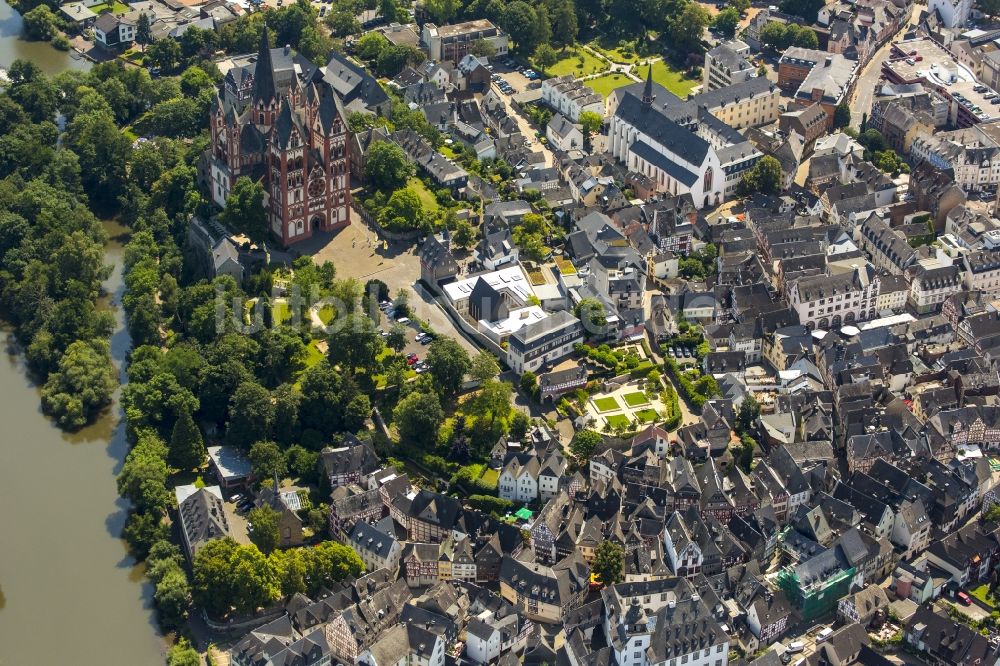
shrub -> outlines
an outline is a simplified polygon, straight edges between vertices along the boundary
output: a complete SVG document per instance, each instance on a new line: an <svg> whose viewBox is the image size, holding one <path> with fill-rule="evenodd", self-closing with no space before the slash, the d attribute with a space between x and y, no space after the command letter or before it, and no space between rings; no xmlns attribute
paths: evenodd
<svg viewBox="0 0 1000 666"><path fill-rule="evenodd" d="M510 511L514 505L511 501L488 495L470 495L467 500L468 505L474 509L487 513L495 513L501 516Z"/></svg>

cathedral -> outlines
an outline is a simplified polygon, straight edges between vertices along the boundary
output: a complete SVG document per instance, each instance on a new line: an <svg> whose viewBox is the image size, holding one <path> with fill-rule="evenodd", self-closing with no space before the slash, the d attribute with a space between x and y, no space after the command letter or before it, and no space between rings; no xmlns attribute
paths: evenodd
<svg viewBox="0 0 1000 666"><path fill-rule="evenodd" d="M270 49L265 27L257 56L227 72L211 111L210 185L214 202L223 207L237 177L245 176L263 183L269 224L272 236L286 246L308 239L316 230L331 231L349 225L350 185L347 152L347 132L343 107L321 69L287 47Z"/></svg>

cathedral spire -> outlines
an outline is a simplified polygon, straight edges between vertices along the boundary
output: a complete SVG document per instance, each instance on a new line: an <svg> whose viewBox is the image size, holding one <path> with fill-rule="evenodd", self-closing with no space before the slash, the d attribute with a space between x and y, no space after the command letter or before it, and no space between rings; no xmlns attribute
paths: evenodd
<svg viewBox="0 0 1000 666"><path fill-rule="evenodd" d="M267 104L276 99L273 70L267 29L265 25L262 31L260 45L254 75L254 101Z"/></svg>
<svg viewBox="0 0 1000 666"><path fill-rule="evenodd" d="M652 64L650 64L648 69L647 78L645 84L641 101L645 107L650 107L652 104Z"/></svg>

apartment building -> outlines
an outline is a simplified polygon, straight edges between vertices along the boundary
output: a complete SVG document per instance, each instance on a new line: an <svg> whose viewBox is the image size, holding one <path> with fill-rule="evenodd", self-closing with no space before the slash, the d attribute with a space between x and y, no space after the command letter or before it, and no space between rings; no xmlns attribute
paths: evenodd
<svg viewBox="0 0 1000 666"><path fill-rule="evenodd" d="M505 55L508 51L509 43L508 36L487 19L479 19L462 23L444 26L438 26L430 22L424 24L421 35L421 40L427 51L429 59L437 61L450 61L456 64L470 53L472 45L481 40L490 44L498 55Z"/></svg>

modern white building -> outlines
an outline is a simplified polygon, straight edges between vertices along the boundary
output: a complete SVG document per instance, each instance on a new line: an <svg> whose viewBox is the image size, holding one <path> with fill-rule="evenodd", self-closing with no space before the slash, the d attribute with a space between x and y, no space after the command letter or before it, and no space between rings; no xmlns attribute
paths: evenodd
<svg viewBox="0 0 1000 666"><path fill-rule="evenodd" d="M577 81L571 74L544 80L541 89L541 101L574 123L579 121L581 113L588 111L603 115L604 111L604 99L583 83Z"/></svg>
<svg viewBox="0 0 1000 666"><path fill-rule="evenodd" d="M539 459L535 455L514 454L503 468L497 482L498 496L502 499L524 504L530 503L538 497L539 487L538 481L540 466Z"/></svg>
<svg viewBox="0 0 1000 666"><path fill-rule="evenodd" d="M973 4L972 0L930 0L928 10L931 13L937 12L940 17L943 24L948 28L961 27L966 26L969 20Z"/></svg>

